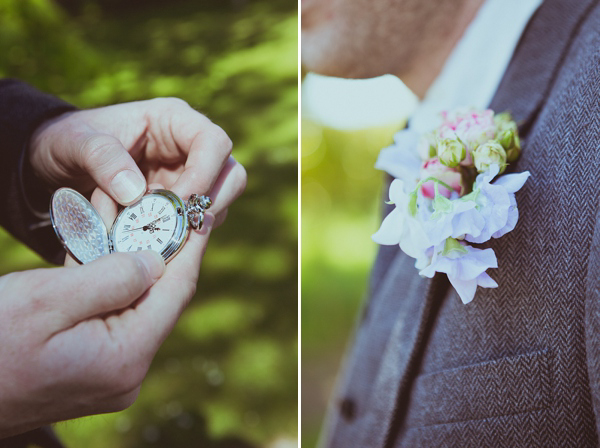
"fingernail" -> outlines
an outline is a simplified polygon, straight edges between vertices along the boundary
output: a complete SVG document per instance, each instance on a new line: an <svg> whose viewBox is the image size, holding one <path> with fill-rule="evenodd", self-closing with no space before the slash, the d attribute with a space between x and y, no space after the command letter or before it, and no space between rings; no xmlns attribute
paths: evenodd
<svg viewBox="0 0 600 448"><path fill-rule="evenodd" d="M111 187L113 192L116 196L120 203L125 204L131 203L141 196L145 192L146 183L142 176L131 170L123 170L114 177L111 183Z"/></svg>
<svg viewBox="0 0 600 448"><path fill-rule="evenodd" d="M165 265L163 257L157 252L152 250L146 250L139 252L135 252L144 266L150 278L155 282L163 275L165 269Z"/></svg>

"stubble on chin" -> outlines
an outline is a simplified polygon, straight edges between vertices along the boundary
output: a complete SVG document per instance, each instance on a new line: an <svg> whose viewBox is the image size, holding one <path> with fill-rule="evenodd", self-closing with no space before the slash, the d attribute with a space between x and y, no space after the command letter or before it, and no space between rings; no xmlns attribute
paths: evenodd
<svg viewBox="0 0 600 448"><path fill-rule="evenodd" d="M336 3L345 7L331 13L329 18L318 23L303 25L302 36L302 62L305 69L324 75L348 78L368 78L389 73L398 74L402 71L402 66L410 65L417 42L414 37L414 32L410 31L407 26L402 24L404 16L399 14L394 17L387 16L384 7L388 2L374 1L367 9L359 7L361 2L347 1Z"/></svg>
<svg viewBox="0 0 600 448"><path fill-rule="evenodd" d="M302 62L306 70L326 75L348 78L367 78L390 73L402 77L413 69L423 52L431 53L439 43L439 38L452 21L452 16L457 4L463 4L464 0L322 0L329 6L327 16L317 14L321 20L317 21L313 19L303 26L302 37ZM306 16L310 17L311 9L309 0Z"/></svg>

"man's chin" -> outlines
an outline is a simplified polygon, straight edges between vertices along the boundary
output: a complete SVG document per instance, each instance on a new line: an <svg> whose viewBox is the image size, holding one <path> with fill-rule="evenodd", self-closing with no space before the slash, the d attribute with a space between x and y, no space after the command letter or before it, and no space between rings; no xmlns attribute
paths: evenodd
<svg viewBox="0 0 600 448"><path fill-rule="evenodd" d="M325 38L306 32L302 32L302 53L301 57L302 65L304 70L327 76L354 79L359 79L368 78L380 75L385 73L378 73L367 64L361 64L362 58L356 57L350 54L342 48L337 48L333 45L329 45L330 41Z"/></svg>

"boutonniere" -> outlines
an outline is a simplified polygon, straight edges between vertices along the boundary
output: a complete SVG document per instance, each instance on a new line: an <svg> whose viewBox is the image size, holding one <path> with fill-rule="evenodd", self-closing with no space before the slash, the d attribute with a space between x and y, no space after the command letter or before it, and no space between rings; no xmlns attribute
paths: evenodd
<svg viewBox="0 0 600 448"><path fill-rule="evenodd" d="M531 174L527 172L501 175L510 163L518 159L521 149L517 126L509 113L495 114L490 110L483 111L470 109L442 113L442 124L431 132L420 135L409 129L398 132L395 136L393 145L382 150L375 166L395 177L389 188L390 203L396 207L383 221L380 228L372 237L376 243L386 245L398 244L403 252L416 259L415 265L421 275L430 278L437 272L445 272L464 304L472 300L478 286L495 289L498 285L486 272L488 268L498 268L496 255L492 248L480 249L472 245L501 237L515 228L519 215L515 195Z"/></svg>

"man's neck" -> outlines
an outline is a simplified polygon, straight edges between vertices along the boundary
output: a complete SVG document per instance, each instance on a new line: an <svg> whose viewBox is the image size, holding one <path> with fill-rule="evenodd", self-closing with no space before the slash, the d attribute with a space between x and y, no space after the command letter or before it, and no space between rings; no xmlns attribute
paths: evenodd
<svg viewBox="0 0 600 448"><path fill-rule="evenodd" d="M398 76L420 99L424 98L428 90L440 73L445 63L456 45L477 13L479 9L485 0L468 0L464 5L462 10L456 19L455 26L450 30L435 36L431 34L428 40L423 45L424 50L415 55L415 59L412 65L413 69L405 73L398 74Z"/></svg>

